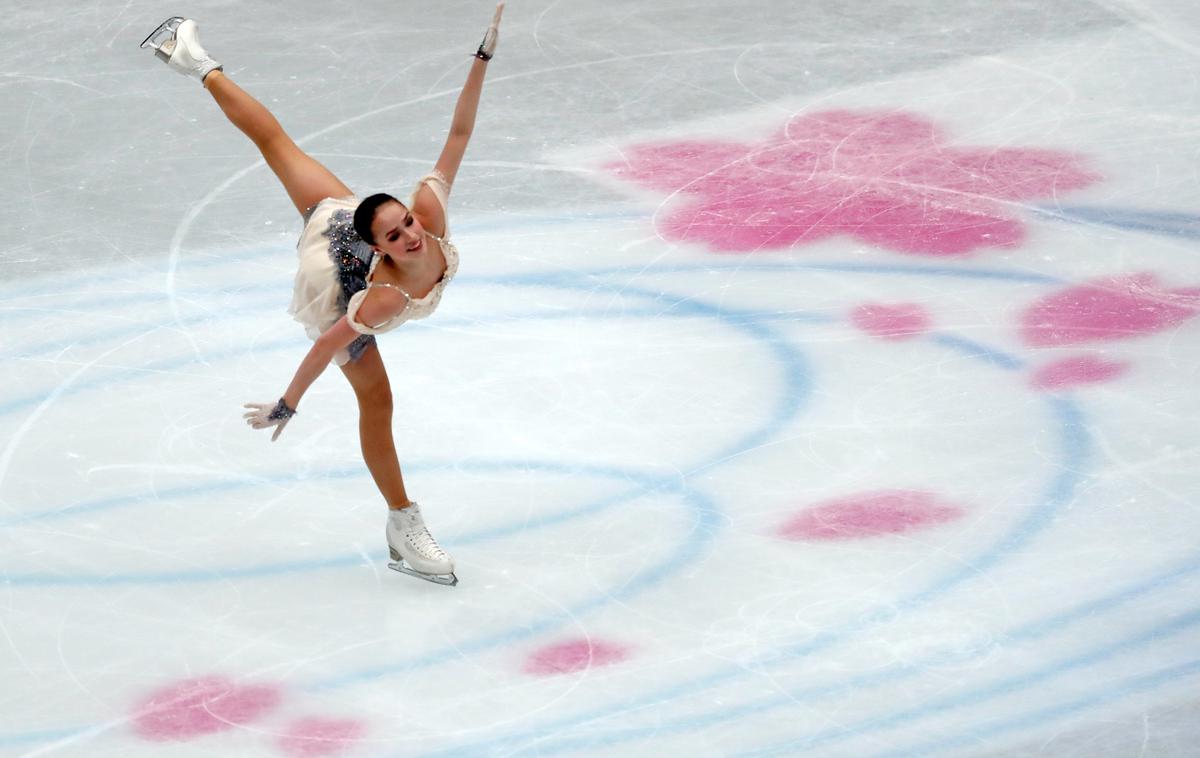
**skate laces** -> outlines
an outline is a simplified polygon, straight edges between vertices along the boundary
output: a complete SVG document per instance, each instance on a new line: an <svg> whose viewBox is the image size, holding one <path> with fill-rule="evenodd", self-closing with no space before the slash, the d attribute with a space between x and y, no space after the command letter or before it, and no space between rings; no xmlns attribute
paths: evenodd
<svg viewBox="0 0 1200 758"><path fill-rule="evenodd" d="M433 559L441 560L447 558L446 554L425 526L421 525L420 529L410 532L407 536L409 540L417 550L427 557Z"/></svg>
<svg viewBox="0 0 1200 758"><path fill-rule="evenodd" d="M415 549L427 558L438 560L446 559L447 555L429 531L424 522L420 512L415 503L406 508L398 511L404 527L404 537Z"/></svg>

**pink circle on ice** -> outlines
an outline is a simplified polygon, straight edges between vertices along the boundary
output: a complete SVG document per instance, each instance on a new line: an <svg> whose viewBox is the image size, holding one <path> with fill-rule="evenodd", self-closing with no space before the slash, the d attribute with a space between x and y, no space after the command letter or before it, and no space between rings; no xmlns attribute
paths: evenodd
<svg viewBox="0 0 1200 758"><path fill-rule="evenodd" d="M842 540L901 533L954 520L963 515L963 510L928 492L903 490L886 490L856 494L832 500L804 510L782 525L777 532L781 537L792 540Z"/></svg>
<svg viewBox="0 0 1200 758"><path fill-rule="evenodd" d="M1166 289L1152 273L1140 273L1096 281L1062 290L1039 300L1026 310L1022 317L1021 335L1027 345L1038 347L1070 345L1099 341L1108 341L1150 334L1178 325L1200 313L1200 288Z"/></svg>
<svg viewBox="0 0 1200 758"><path fill-rule="evenodd" d="M1030 381L1035 388L1049 391L1065 389L1075 386L1102 382L1123 375L1129 366L1122 362L1107 361L1095 356L1079 356L1062 359L1046 365L1037 370Z"/></svg>
<svg viewBox="0 0 1200 758"><path fill-rule="evenodd" d="M340 719L309 717L293 723L279 739L279 746L282 752L295 758L318 758L335 755L362 738L366 732L365 726L360 722L348 719Z"/></svg>
<svg viewBox="0 0 1200 758"><path fill-rule="evenodd" d="M210 676L181 681L157 690L139 704L132 719L136 733L144 738L154 740L187 740L237 727L252 722L277 706L283 697L277 687L266 685L242 685L223 677Z"/></svg>
<svg viewBox="0 0 1200 758"><path fill-rule="evenodd" d="M578 639L547 646L533 653L526 662L524 669L525 673L543 676L575 672L619 662L629 658L629 650L622 645L589 639Z"/></svg>
<svg viewBox="0 0 1200 758"><path fill-rule="evenodd" d="M860 330L872 336L887 340L902 340L914 338L928 331L932 321L927 311L918 304L863 304L854 309L851 314L851 322Z"/></svg>

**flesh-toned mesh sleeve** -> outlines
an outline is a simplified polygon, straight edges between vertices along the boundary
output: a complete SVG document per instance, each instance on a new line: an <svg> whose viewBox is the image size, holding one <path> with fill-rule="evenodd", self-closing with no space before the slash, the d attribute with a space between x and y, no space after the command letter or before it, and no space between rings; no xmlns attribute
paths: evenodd
<svg viewBox="0 0 1200 758"><path fill-rule="evenodd" d="M440 170L434 169L420 180L418 187L422 184L427 185L433 191L441 206L445 220L445 226L442 237L449 237L448 212L448 196L452 187Z"/></svg>
<svg viewBox="0 0 1200 758"><path fill-rule="evenodd" d="M348 302L346 315L349 325L357 332L361 334L381 334L395 328L408 320L411 309L412 298L401 288L385 283L373 283L351 296ZM359 321L358 312L368 292L375 287L387 287L401 293L405 298L406 303L404 308L389 320L377 325L368 325Z"/></svg>

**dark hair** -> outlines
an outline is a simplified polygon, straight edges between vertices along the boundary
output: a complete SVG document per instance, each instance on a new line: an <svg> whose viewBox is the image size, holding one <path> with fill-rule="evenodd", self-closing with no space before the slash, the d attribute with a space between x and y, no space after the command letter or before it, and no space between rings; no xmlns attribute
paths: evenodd
<svg viewBox="0 0 1200 758"><path fill-rule="evenodd" d="M356 232L367 244L374 245L375 241L371 229L372 223L379 207L389 202L395 202L400 203L398 199L386 193L378 193L370 196L361 201L354 214L353 225Z"/></svg>

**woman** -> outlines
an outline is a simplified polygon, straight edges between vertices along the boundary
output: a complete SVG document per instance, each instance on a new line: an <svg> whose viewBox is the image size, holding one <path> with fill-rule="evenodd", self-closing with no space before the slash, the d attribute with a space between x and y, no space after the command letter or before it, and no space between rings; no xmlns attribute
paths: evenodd
<svg viewBox="0 0 1200 758"><path fill-rule="evenodd" d="M298 244L299 264L291 312L315 341L282 397L274 404L247 404L246 420L254 429L274 428L274 441L294 415L304 393L331 361L339 366L357 395L361 449L367 466L389 509L386 535L395 569L443 584L457 584L453 562L425 527L418 505L406 493L392 435L391 387L374 336L411 319L427 317L436 309L443 291L458 269L458 253L447 239L447 199L472 131L487 65L494 52L503 7L500 3L479 47L457 104L447 140L432 172L421 179L408 205L389 195L377 194L360 201L336 176L297 147L266 107L238 87L200 45L195 21L171 17L141 43L178 72L198 78L229 119L255 143L306 222Z"/></svg>

